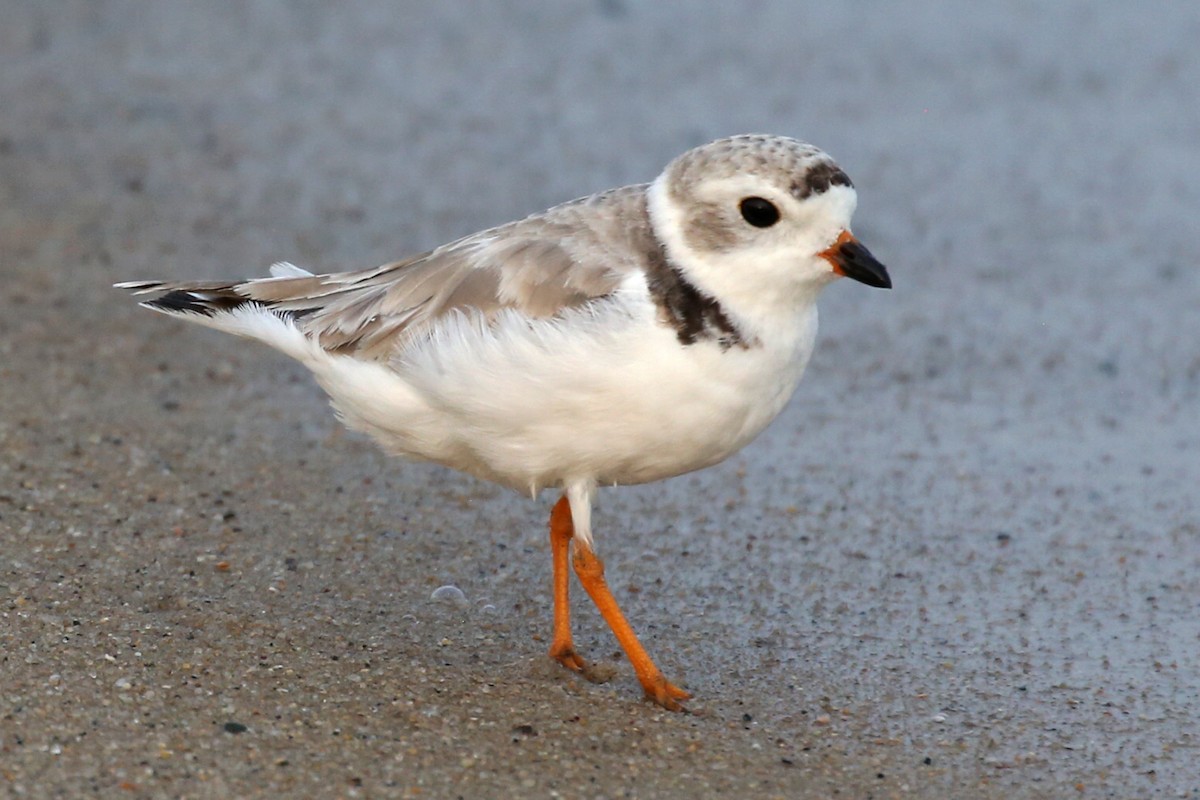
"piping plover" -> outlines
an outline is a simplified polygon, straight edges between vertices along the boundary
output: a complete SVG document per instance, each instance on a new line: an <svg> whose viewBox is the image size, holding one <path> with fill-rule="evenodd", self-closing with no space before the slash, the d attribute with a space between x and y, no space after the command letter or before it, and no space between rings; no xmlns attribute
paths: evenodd
<svg viewBox="0 0 1200 800"><path fill-rule="evenodd" d="M673 711L690 695L667 680L640 644L607 587L593 543L590 510L599 485L652 482L716 464L749 443L784 407L803 373L816 341L818 292L840 274L875 287L891 287L887 271L849 231L857 195L847 175L817 147L784 137L744 134L703 145L676 157L652 183L604 191L450 243L423 254L369 270L316 275L284 262L271 267L271 277L229 283L136 281L116 285L148 298L144 307L272 345L312 369L345 425L370 434L393 453L446 465L534 495L547 486L563 491L549 518L553 568L554 628L550 655L571 670L590 672L571 640L568 599L568 553L579 579L623 647L648 698Z"/></svg>

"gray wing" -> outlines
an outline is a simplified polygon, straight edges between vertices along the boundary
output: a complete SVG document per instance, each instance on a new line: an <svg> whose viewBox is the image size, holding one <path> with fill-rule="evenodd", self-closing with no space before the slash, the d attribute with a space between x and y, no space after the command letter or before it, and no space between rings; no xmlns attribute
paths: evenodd
<svg viewBox="0 0 1200 800"><path fill-rule="evenodd" d="M281 276L229 284L134 282L119 285L137 294L166 293L144 305L170 313L199 313L211 316L252 302L290 319L328 351L351 353L361 358L385 359L411 337L420 335L445 314L470 310L491 319L503 309L513 309L532 318L545 318L610 295L631 271L644 269L654 243L646 208L645 185L622 188L564 204L523 220L474 234L413 258L362 271L312 275L289 266L275 272Z"/></svg>

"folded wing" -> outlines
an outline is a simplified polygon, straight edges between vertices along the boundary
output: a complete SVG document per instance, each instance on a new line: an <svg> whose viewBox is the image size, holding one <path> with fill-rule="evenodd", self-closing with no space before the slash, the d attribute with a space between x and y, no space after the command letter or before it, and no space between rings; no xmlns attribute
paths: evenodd
<svg viewBox="0 0 1200 800"><path fill-rule="evenodd" d="M117 284L137 295L158 294L142 305L171 315L202 315L219 328L217 317L247 306L259 307L289 321L326 351L351 354L364 359L385 359L411 337L423 335L442 316L457 311L476 313L490 319L503 309L513 309L534 318L545 318L612 294L631 270L643 269L653 242L645 206L645 186L632 186L568 203L520 221L478 233L409 259L366 270L316 275L289 264L275 264L270 277L231 283L142 281Z"/></svg>

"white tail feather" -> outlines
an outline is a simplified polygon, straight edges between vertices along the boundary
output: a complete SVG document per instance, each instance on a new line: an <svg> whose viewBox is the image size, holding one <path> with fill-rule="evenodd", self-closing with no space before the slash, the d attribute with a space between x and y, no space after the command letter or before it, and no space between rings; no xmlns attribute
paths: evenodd
<svg viewBox="0 0 1200 800"><path fill-rule="evenodd" d="M277 262L271 266L269 271L272 278L288 278L311 277L314 273L287 262Z"/></svg>

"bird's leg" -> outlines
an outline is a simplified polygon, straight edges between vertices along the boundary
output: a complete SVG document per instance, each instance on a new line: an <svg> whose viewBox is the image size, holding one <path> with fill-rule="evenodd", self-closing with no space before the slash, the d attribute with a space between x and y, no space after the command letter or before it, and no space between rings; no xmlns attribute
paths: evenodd
<svg viewBox="0 0 1200 800"><path fill-rule="evenodd" d="M630 661L645 692L646 697L668 710L677 711L684 710L678 701L687 699L692 695L670 683L653 662L639 641L611 593L605 580L603 563L586 543L576 540L573 565L580 582L613 632Z"/></svg>
<svg viewBox="0 0 1200 800"><path fill-rule="evenodd" d="M550 541L552 550L553 568L554 628L549 655L571 670L588 674L588 663L575 651L570 626L568 554L574 528L568 500L565 494L553 508L550 519Z"/></svg>

